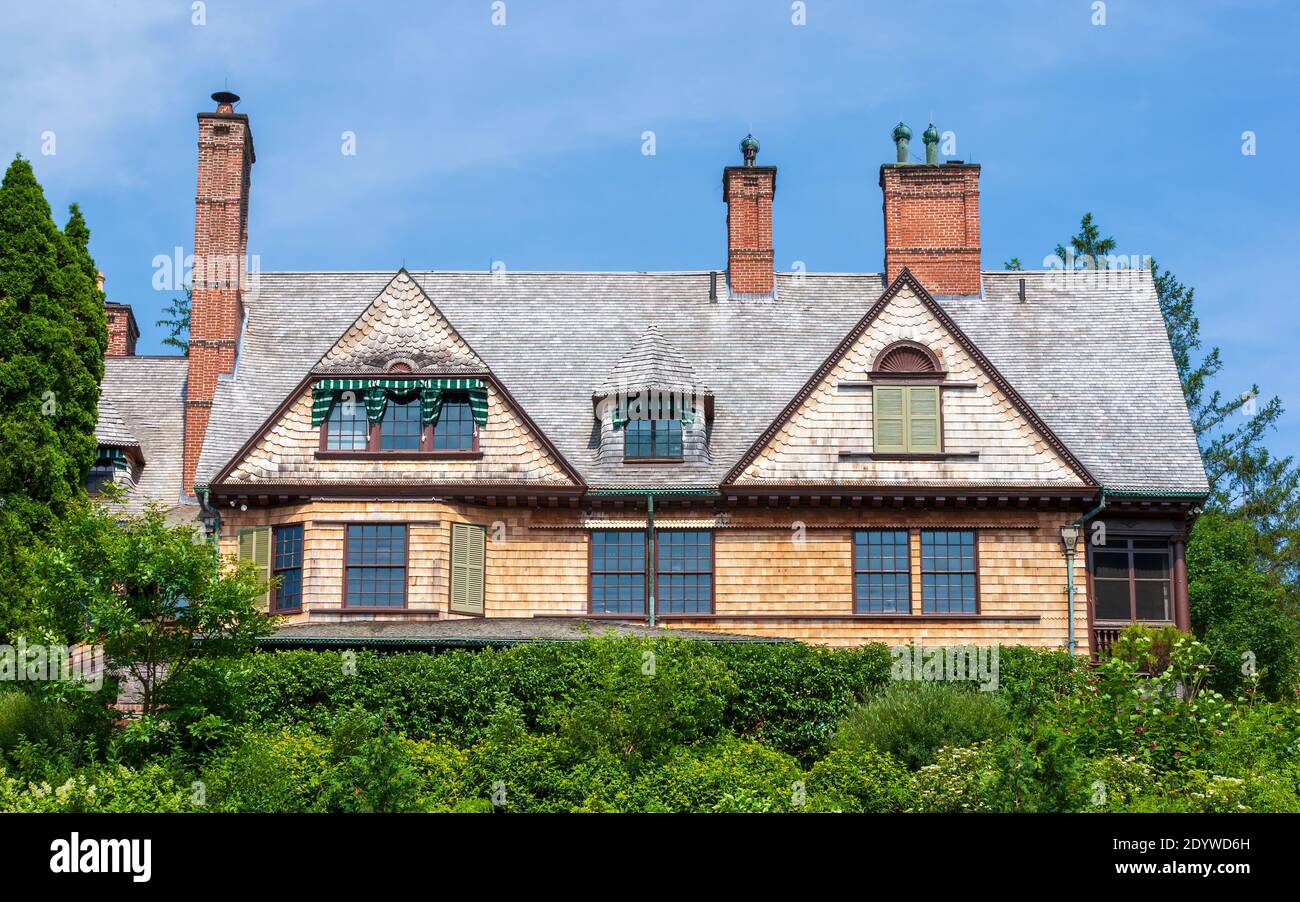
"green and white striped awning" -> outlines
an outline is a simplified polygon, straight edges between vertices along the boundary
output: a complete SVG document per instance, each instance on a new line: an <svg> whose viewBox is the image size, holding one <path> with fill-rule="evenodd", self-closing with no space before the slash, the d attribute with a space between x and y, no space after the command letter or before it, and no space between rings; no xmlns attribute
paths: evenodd
<svg viewBox="0 0 1300 902"><path fill-rule="evenodd" d="M95 467L102 467L112 466L117 469L128 469L129 461L125 451L121 448L102 445L98 447Z"/></svg>
<svg viewBox="0 0 1300 902"><path fill-rule="evenodd" d="M619 394L614 405L612 423L614 429L622 429L631 419L679 419L683 425L689 427L694 423L697 410L694 396L679 392L646 391L636 394Z"/></svg>
<svg viewBox="0 0 1300 902"><path fill-rule="evenodd" d="M422 424L435 425L441 412L443 391L467 391L473 416L479 427L487 424L487 386L483 380L476 378L335 378L318 380L312 388L312 426L320 426L325 422L335 401L340 399L365 402L368 422L375 423L381 421L389 397L405 400L416 394L420 396ZM345 396L350 392L355 393L350 399Z"/></svg>

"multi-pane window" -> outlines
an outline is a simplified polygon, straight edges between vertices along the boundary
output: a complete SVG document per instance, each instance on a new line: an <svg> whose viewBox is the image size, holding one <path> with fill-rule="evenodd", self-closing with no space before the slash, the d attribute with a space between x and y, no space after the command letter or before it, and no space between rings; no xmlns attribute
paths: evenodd
<svg viewBox="0 0 1300 902"><path fill-rule="evenodd" d="M645 532L629 531L596 531L591 533L591 613L644 613L646 606L645 575L646 555Z"/></svg>
<svg viewBox="0 0 1300 902"><path fill-rule="evenodd" d="M379 428L379 451L420 451L420 441L423 428L421 421L420 402L418 397L412 397L401 401L390 398L386 406Z"/></svg>
<svg viewBox="0 0 1300 902"><path fill-rule="evenodd" d="M1110 536L1104 545L1091 548L1093 571L1094 619L1100 621L1135 622L1140 621L1166 622L1171 620L1171 550L1168 540L1128 538Z"/></svg>
<svg viewBox="0 0 1300 902"><path fill-rule="evenodd" d="M878 385L873 388L873 407L874 451L878 453L936 453L941 451L939 386L924 386Z"/></svg>
<svg viewBox="0 0 1300 902"><path fill-rule="evenodd" d="M330 410L326 424L326 450L363 451L368 447L369 427L364 403L356 396L357 392L347 392L337 398Z"/></svg>
<svg viewBox="0 0 1300 902"><path fill-rule="evenodd" d="M909 537L908 530L861 530L854 533L854 589L855 611L859 613L911 613L910 592L911 587Z"/></svg>
<svg viewBox="0 0 1300 902"><path fill-rule="evenodd" d="M346 531L345 607L404 607L406 592L406 526L402 524L349 524Z"/></svg>
<svg viewBox="0 0 1300 902"><path fill-rule="evenodd" d="M468 395L456 393L445 393L443 397L441 411L433 430L433 451L473 450L474 446L474 421Z"/></svg>
<svg viewBox="0 0 1300 902"><path fill-rule="evenodd" d="M682 457L682 421L678 419L633 419L628 421L624 429L625 435L625 459L678 459Z"/></svg>
<svg viewBox="0 0 1300 902"><path fill-rule="evenodd" d="M923 613L975 613L977 608L977 573L975 532L967 530L926 530L921 532L921 570Z"/></svg>
<svg viewBox="0 0 1300 902"><path fill-rule="evenodd" d="M656 572L656 609L664 613L708 613L712 611L713 581L712 534L702 530L656 531L658 565Z"/></svg>
<svg viewBox="0 0 1300 902"><path fill-rule="evenodd" d="M303 527L299 525L275 526L273 533L272 577L280 580L273 593L272 606L275 611L295 610L301 607L302 595Z"/></svg>

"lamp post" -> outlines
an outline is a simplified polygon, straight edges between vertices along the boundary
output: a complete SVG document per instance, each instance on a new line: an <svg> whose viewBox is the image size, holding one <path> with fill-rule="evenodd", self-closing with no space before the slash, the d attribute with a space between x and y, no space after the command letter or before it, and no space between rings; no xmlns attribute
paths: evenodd
<svg viewBox="0 0 1300 902"><path fill-rule="evenodd" d="M1075 625L1075 613L1074 562L1081 527L1075 523L1060 526L1061 537L1067 564L1068 637L1069 650L1073 656L1076 650Z"/></svg>

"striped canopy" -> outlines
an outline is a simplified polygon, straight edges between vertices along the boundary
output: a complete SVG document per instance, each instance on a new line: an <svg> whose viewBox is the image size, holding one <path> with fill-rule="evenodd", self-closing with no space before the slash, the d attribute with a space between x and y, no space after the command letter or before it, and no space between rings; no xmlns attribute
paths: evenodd
<svg viewBox="0 0 1300 902"><path fill-rule="evenodd" d="M692 396L679 392L649 390L633 395L619 394L615 403L612 420L613 429L624 428L630 419L680 419L684 427L689 427L694 423L696 408Z"/></svg>
<svg viewBox="0 0 1300 902"><path fill-rule="evenodd" d="M364 401L368 422L375 423L381 421L389 396L403 401L418 393L421 403L421 420L424 425L436 424L442 408L442 394L447 391L467 392L474 420L480 427L487 424L487 387L483 380L476 378L408 378L384 377L380 378L334 378L318 380L312 388L312 426L320 426L325 422L335 401L349 392L355 393L351 401Z"/></svg>

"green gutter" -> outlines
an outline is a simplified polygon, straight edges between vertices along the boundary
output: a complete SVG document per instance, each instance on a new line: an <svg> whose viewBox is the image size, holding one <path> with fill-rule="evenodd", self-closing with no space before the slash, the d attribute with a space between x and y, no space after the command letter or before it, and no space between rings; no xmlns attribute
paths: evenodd
<svg viewBox="0 0 1300 902"><path fill-rule="evenodd" d="M710 489L699 489L681 488L677 489L633 488L629 489L607 489L589 490L586 494L596 497L641 496L684 496L707 497L721 497L721 492Z"/></svg>

